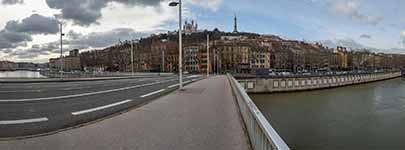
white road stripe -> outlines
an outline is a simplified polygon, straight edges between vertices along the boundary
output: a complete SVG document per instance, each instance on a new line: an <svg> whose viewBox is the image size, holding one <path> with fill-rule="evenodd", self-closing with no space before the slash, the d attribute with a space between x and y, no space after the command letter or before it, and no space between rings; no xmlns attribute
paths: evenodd
<svg viewBox="0 0 405 150"><path fill-rule="evenodd" d="M184 82L183 83L185 84L199 80L197 79L192 79ZM169 88L173 88L174 87L179 86L179 84L175 84L167 87Z"/></svg>
<svg viewBox="0 0 405 150"><path fill-rule="evenodd" d="M166 90L167 89L160 89L162 90L155 91L141 96L139 97L143 98L156 94L162 92Z"/></svg>
<svg viewBox="0 0 405 150"><path fill-rule="evenodd" d="M164 83L177 80L178 79L170 79L172 80L167 80L156 82L140 85L133 86L121 88L109 90L101 91L86 93L70 95L62 96L51 97L41 98L23 99L17 99L1 100L0 98L0 103L3 102L19 102L36 101L42 101L47 100L62 99L71 98L87 96L99 94L109 93L114 92L126 90L143 87L157 84Z"/></svg>
<svg viewBox="0 0 405 150"><path fill-rule="evenodd" d="M197 78L203 76L201 75L193 75L186 77L187 78Z"/></svg>
<svg viewBox="0 0 405 150"><path fill-rule="evenodd" d="M168 86L168 88L172 88L180 85L178 84L173 84L175 85Z"/></svg>
<svg viewBox="0 0 405 150"><path fill-rule="evenodd" d="M104 109L105 109L116 106L124 104L133 101L131 100L126 100L124 101L123 101L107 105L94 108L80 111L74 112L72 112L72 115L80 115L92 112L97 111Z"/></svg>
<svg viewBox="0 0 405 150"><path fill-rule="evenodd" d="M42 117L44 118L35 118L31 119L15 120L10 120L0 121L0 125L18 124L32 123L41 122L48 121L48 118Z"/></svg>

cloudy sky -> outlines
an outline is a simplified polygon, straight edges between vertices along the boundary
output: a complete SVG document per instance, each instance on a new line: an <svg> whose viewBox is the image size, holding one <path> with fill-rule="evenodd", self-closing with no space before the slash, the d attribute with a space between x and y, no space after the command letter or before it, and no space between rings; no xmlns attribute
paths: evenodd
<svg viewBox="0 0 405 150"><path fill-rule="evenodd" d="M184 0L184 17L188 20L194 19L198 21L200 29L211 29L218 28L224 31L232 31L233 25L232 19L234 14L238 15L240 31L253 32L264 34L274 34L289 39L305 40L310 42L321 41L329 45L342 45L357 48L366 47L380 49L379 51L405 53L405 17L400 14L405 14L405 1L400 0L271 0ZM76 48L87 50L106 47L115 44L119 41L147 36L152 33L163 32L176 29L177 9L168 7L168 0L0 0L0 60L46 62L50 57L58 57L59 23L63 23L65 50Z"/></svg>

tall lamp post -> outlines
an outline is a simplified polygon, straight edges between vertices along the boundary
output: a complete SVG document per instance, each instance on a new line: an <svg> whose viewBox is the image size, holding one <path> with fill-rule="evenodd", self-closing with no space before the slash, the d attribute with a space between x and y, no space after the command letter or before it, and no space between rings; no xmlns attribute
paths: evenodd
<svg viewBox="0 0 405 150"><path fill-rule="evenodd" d="M162 73L166 72L165 71L165 50L162 50Z"/></svg>
<svg viewBox="0 0 405 150"><path fill-rule="evenodd" d="M178 0L178 2L170 2L169 5L170 7L174 7L179 6L179 89L181 90L183 89L182 68L183 70L182 65L182 4L181 0Z"/></svg>
<svg viewBox="0 0 405 150"><path fill-rule="evenodd" d="M206 53L207 57L207 77L209 77L209 62L210 64L209 60L210 62L209 58L209 55L210 43L209 39L210 40L209 34L207 34L207 55Z"/></svg>
<svg viewBox="0 0 405 150"><path fill-rule="evenodd" d="M134 40L131 40L131 76L134 76Z"/></svg>
<svg viewBox="0 0 405 150"><path fill-rule="evenodd" d="M62 41L63 43L62 39L63 41L62 37L64 36L64 34L62 30L63 25L64 24L60 23L60 70L61 78L63 78L63 45Z"/></svg>

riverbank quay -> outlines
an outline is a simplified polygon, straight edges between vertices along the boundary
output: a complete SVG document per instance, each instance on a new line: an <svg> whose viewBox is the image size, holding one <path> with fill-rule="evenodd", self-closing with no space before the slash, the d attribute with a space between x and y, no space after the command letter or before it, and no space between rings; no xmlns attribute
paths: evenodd
<svg viewBox="0 0 405 150"><path fill-rule="evenodd" d="M267 77L262 78L258 77L253 78L251 77L240 77L236 76L236 78L243 88L249 93L268 93L287 92L300 91L322 89L331 88L350 85L361 84L400 77L401 77L402 73L398 71L392 72L367 73L353 74L331 75L307 76L289 76Z"/></svg>

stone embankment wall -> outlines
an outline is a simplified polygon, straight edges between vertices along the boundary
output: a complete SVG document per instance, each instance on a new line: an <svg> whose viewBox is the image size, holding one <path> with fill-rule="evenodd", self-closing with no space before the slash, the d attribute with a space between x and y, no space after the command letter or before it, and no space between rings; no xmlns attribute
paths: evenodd
<svg viewBox="0 0 405 150"><path fill-rule="evenodd" d="M401 72L387 72L383 73L375 73L361 74L339 75L317 76L310 76L288 77L261 78L245 79L237 79L241 86L245 88L248 93L264 93L285 92L298 91L320 89L329 88L350 85L358 84L383 80L399 77L401 76Z"/></svg>

